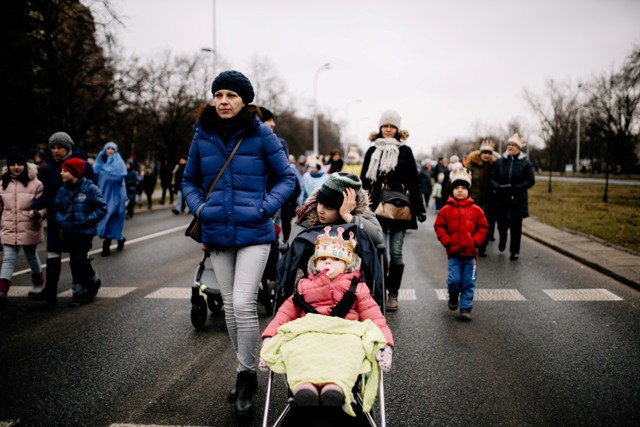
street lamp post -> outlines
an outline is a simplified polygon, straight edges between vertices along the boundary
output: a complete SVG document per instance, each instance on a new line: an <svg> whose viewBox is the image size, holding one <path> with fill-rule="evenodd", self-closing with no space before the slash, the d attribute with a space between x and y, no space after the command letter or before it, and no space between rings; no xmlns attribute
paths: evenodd
<svg viewBox="0 0 640 427"><path fill-rule="evenodd" d="M318 148L318 125L317 102L317 86L318 76L321 71L330 69L330 63L325 63L320 67L316 70L314 78L314 101L313 124L313 152L316 157L319 153Z"/></svg>
<svg viewBox="0 0 640 427"><path fill-rule="evenodd" d="M348 102L345 108L345 117L347 121L347 128L350 127L349 124L349 110L351 105L355 103L358 103L363 102L359 99L358 99ZM348 153L349 145L348 140L344 148L344 158L346 159Z"/></svg>
<svg viewBox="0 0 640 427"><path fill-rule="evenodd" d="M581 110L580 105L578 100L577 111L577 129L576 142L577 146L576 153L576 170L575 168L576 174L579 170L580 148L580 122ZM578 91L579 91L582 85L578 83Z"/></svg>

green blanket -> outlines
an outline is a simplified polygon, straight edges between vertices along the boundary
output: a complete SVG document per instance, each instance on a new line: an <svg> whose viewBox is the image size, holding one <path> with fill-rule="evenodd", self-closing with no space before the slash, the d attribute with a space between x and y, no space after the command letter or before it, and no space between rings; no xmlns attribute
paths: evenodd
<svg viewBox="0 0 640 427"><path fill-rule="evenodd" d="M361 388L364 412L369 412L375 400L380 377L376 353L386 345L386 341L380 329L370 320L356 321L315 314L309 314L303 317L287 323L278 328L278 333L261 349L261 356L275 373L286 374L289 387L293 390L300 382L310 382L314 384L335 383L341 387L345 396L344 412L355 417L351 404L354 398L352 389L359 375L362 375Z"/></svg>

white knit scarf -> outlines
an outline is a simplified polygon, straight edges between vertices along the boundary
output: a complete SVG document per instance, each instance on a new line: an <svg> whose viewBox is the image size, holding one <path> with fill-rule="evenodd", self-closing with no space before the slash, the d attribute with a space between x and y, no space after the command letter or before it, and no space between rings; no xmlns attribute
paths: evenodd
<svg viewBox="0 0 640 427"><path fill-rule="evenodd" d="M398 163L399 147L404 145L404 141L399 141L394 138L379 138L374 141L373 142L376 148L371 157L369 166L365 176L373 182L375 182L379 173L383 174L394 170Z"/></svg>

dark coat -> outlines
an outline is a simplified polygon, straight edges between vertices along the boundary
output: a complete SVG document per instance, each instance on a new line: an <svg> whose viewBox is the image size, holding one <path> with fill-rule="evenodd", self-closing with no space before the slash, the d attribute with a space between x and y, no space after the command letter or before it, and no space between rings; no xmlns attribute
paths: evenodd
<svg viewBox="0 0 640 427"><path fill-rule="evenodd" d="M361 179L363 184L363 188L369 192L371 201L371 210L374 212L380 201L381 191L382 184L386 182L389 190L396 191L408 191L411 204L412 218L408 221L396 221L378 217L378 220L383 229L397 230L408 229L418 229L417 224L416 215L421 214L426 214L426 210L423 197L421 191L420 179L415 160L411 148L406 145L401 145L399 148L398 163L395 169L386 174L386 179L383 174L378 174L375 183L366 177L366 173L369 167L372 155L376 148L373 144L366 152L361 173Z"/></svg>
<svg viewBox="0 0 640 427"><path fill-rule="evenodd" d="M195 134L190 147L188 160L182 180L182 190L187 204L191 212L195 212L201 205L206 204L200 213L202 229L202 240L205 245L212 247L238 247L275 242L275 229L271 218L281 207L293 192L296 179L290 167L282 145L269 126L265 125L255 116L250 124L231 136L228 143L213 130L206 130L199 121L194 128ZM242 143L208 199L205 199L214 180L240 138L244 138ZM268 190L268 178L273 178L274 187Z"/></svg>
<svg viewBox="0 0 640 427"><path fill-rule="evenodd" d="M97 225L107 213L107 206L98 187L89 180L85 178L80 178L75 184L67 183L59 189L54 206L55 217L63 236L73 237L84 236L94 236L97 231Z"/></svg>
<svg viewBox="0 0 640 427"><path fill-rule="evenodd" d="M496 219L500 220L524 218L528 217L528 197L527 190L535 184L535 178L534 169L532 164L525 153L521 152L516 156L510 156L505 152L502 157L497 161L492 169L490 174L492 187L495 193Z"/></svg>
<svg viewBox="0 0 640 427"><path fill-rule="evenodd" d="M487 163L483 162L481 156L481 152L478 150L470 153L467 157L466 167L472 174L472 180L469 194L473 199L477 205L481 207L485 211L485 215L492 216L493 200L494 193L490 178L490 173L496 160L493 155Z"/></svg>

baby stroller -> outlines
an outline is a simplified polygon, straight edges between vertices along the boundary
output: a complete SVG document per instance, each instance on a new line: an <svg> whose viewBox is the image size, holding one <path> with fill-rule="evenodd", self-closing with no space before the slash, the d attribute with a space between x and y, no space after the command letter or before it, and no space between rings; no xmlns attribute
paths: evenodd
<svg viewBox="0 0 640 427"><path fill-rule="evenodd" d="M191 301L192 306L191 311L191 321L193 326L197 329L202 329L206 322L209 309L214 315L223 310L223 301L221 296L220 289L215 273L210 263L207 266L207 261L210 256L210 249L202 246L203 255L196 269L192 290ZM258 301L263 304L268 315L273 312L274 298L275 291L272 286L262 285L262 283L258 293Z"/></svg>
<svg viewBox="0 0 640 427"><path fill-rule="evenodd" d="M377 406L379 410L378 424L374 418L374 410L366 414L362 409L363 402L359 392L359 381L354 387L354 393L355 399L352 406L356 414L355 418L348 415L340 408L322 407L300 407L294 402L292 392L288 389L288 398L286 406L273 425L278 427L283 426L305 425L309 426L328 425L386 426L384 391L384 383L382 373L380 371ZM306 275L308 261L314 252L315 242L318 235L324 232L324 225L312 228L298 235L294 240L286 253L278 262L275 299L276 311L294 291L295 282L301 271ZM384 278L382 266L382 260L385 254L385 249L383 245L376 247L367 233L360 229L354 224L340 225L344 229L343 237L348 237L349 232L353 232L358 240L356 252L362 261L361 268L363 278L370 290L374 299L381 307L383 314L385 297ZM267 427L269 423L269 413L271 398L271 392L274 379L274 372L270 371L269 375L263 420L263 427ZM336 234L338 226L332 226L331 234Z"/></svg>

